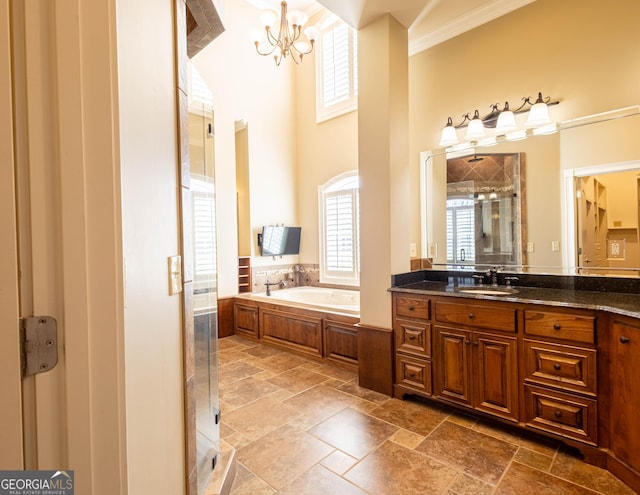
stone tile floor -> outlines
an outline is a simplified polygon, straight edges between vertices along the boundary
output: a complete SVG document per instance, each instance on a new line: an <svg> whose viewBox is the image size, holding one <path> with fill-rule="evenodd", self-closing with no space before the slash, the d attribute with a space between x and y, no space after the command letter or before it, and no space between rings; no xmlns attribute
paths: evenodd
<svg viewBox="0 0 640 495"><path fill-rule="evenodd" d="M235 495L403 495L424 494L463 495L564 495L631 495L636 493L608 472L581 462L553 444L524 437L468 416L418 401L394 399L359 387L356 372L318 362L238 336L219 339L219 364L220 404L222 411L221 438L237 450L238 469L231 493Z"/></svg>

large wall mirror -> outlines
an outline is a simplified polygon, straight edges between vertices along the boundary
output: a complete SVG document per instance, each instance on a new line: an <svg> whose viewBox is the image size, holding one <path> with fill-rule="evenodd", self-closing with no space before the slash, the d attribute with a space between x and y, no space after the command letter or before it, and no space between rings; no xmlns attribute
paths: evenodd
<svg viewBox="0 0 640 495"><path fill-rule="evenodd" d="M422 256L431 259L435 268L484 268L498 265L509 271L541 273L621 276L640 276L640 237L639 220L640 158L640 107L635 106L560 123L558 132L544 135L530 135L525 140L500 142L490 147L477 146L454 153L445 149L421 153L421 204Z"/></svg>

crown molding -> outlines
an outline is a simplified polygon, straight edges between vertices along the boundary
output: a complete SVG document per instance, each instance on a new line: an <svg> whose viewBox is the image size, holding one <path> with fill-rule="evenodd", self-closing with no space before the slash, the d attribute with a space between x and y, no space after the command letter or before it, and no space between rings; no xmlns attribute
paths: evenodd
<svg viewBox="0 0 640 495"><path fill-rule="evenodd" d="M443 25L437 29L424 36L420 37L409 42L409 56L414 55L436 45L493 20L504 15L534 2L536 0L496 0L496 1L466 13Z"/></svg>

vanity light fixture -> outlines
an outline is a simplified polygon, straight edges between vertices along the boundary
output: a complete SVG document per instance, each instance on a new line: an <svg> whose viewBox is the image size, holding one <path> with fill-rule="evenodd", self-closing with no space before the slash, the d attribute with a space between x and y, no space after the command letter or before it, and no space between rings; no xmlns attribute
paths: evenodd
<svg viewBox="0 0 640 495"><path fill-rule="evenodd" d="M529 128L535 128L551 124L548 107L559 103L559 101L553 101L548 97L543 97L539 91L536 101L531 97L522 97L522 103L516 110L511 110L507 100L501 110L497 103L490 106L491 112L481 118L477 109L471 118L469 113L463 115L463 121L454 126L452 119L449 117L441 135L440 145L445 147L454 145L459 142L456 130L464 127L468 127L464 140L473 141L484 136L486 129L495 129L494 134L499 135L504 135L507 140L521 139L521 133L515 119L515 115L529 112L528 118L524 127ZM549 129L545 132L553 132Z"/></svg>
<svg viewBox="0 0 640 495"><path fill-rule="evenodd" d="M257 53L264 56L273 55L276 65L280 65L281 61L289 56L296 64L300 64L304 56L313 51L315 41L318 37L320 31L314 26L310 26L303 30L306 38L302 37L303 27L308 20L308 16L304 12L295 10L287 12L287 2L282 0L280 17L278 21L278 14L272 10L264 10L259 17L266 33L266 39L260 32L254 33L253 38ZM267 51L261 51L261 41L265 42ZM278 32L276 37L271 29L277 25Z"/></svg>

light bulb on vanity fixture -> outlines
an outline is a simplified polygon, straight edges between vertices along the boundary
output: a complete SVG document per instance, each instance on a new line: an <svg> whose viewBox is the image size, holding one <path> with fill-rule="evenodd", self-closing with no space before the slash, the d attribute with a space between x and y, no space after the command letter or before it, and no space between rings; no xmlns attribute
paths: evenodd
<svg viewBox="0 0 640 495"><path fill-rule="evenodd" d="M312 52L320 31L314 26L308 26L303 32L303 27L309 19L305 12L294 10L287 12L287 1L282 1L279 21L277 12L270 10L266 10L261 13L260 19L264 29L264 33L257 32L253 34L253 40L257 53L264 56L273 55L276 65L280 65L281 61L289 56L297 65L302 62L303 56ZM273 32L273 28L277 25L277 36ZM261 50L261 46L266 46L266 51ZM303 33L306 38L302 37Z"/></svg>
<svg viewBox="0 0 640 495"><path fill-rule="evenodd" d="M485 144L495 144L497 135L506 140L515 140L525 138L528 132L532 134L545 134L557 131L557 125L550 120L548 106L559 104L559 101L551 101L550 97L544 98L540 91L536 100L532 101L531 97L522 98L523 103L515 110L510 109L508 101L506 101L502 110L497 103L490 106L490 113L481 118L477 109L471 118L468 113L463 115L463 119L460 124L454 125L451 118L448 118L447 125L443 128L440 142L440 146L447 147L454 145L460 142L457 135L456 130L467 126L465 140L471 142L478 142L488 132L491 139ZM514 116L529 112L528 119L524 125L518 125Z"/></svg>
<svg viewBox="0 0 640 495"><path fill-rule="evenodd" d="M513 130L517 127L514 113L510 110L508 102L505 102L504 109L499 113L496 125L496 132L507 132Z"/></svg>
<svg viewBox="0 0 640 495"><path fill-rule="evenodd" d="M478 110L475 110L474 114L468 125L465 140L473 140L484 136L485 134L484 125L481 119L480 119Z"/></svg>
<svg viewBox="0 0 640 495"><path fill-rule="evenodd" d="M537 99L529 111L529 115L527 121L527 125L530 127L536 127L550 123L550 120L548 108L548 99L543 101L542 93L538 93L538 97Z"/></svg>

